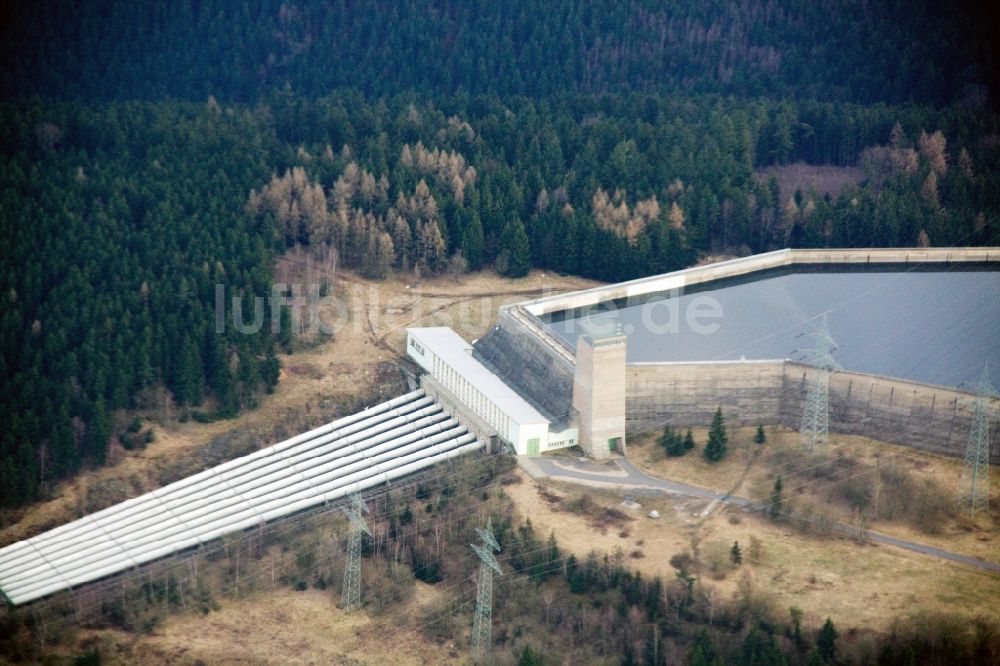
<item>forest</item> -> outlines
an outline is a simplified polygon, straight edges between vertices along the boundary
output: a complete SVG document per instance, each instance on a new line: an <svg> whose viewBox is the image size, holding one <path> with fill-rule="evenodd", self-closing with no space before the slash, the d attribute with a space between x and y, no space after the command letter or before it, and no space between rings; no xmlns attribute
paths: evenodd
<svg viewBox="0 0 1000 666"><path fill-rule="evenodd" d="M989 49L989 22L976 7L958 7L942 16L921 3L785 2L749 3L558 2L542 10L533 3L381 3L363 8L346 3L217 2L22 3L5 7L0 25L0 298L0 504L15 507L50 493L60 479L104 460L111 440L131 447L130 415L209 419L229 417L254 406L279 381L280 355L296 348L287 311L252 334L215 330L216 285L251 309L254 297L270 294L274 259L296 245L377 281L391 274L429 275L493 268L515 279L536 267L611 281L681 268L709 255L738 255L778 248L1000 244L1000 130L990 95L995 69ZM785 192L775 172L792 164L821 165L853 174L834 190L797 187Z"/></svg>
<svg viewBox="0 0 1000 666"><path fill-rule="evenodd" d="M280 0L186 0L182 2L107 0L69 4L55 0L6 4L0 23L0 89L47 97L103 99L221 98L251 103L270 90L287 84L309 98L321 97L336 88L352 88L375 98L396 90L540 97L570 93L650 92L660 94L720 93L738 96L943 105L958 101L981 100L996 82L997 68L993 46L998 24L989 4L962 0L948 5L919 1L697 0L558 0L542 4L530 2L379 0L361 5L350 0L311 2Z"/></svg>

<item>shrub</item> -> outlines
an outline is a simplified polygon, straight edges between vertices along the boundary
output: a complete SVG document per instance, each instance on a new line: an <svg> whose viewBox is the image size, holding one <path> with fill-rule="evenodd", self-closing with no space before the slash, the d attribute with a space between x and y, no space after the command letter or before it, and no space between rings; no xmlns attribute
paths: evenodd
<svg viewBox="0 0 1000 666"><path fill-rule="evenodd" d="M674 554L670 559L669 562L672 567L678 570L694 571L696 568L694 559L690 552L685 551L683 552Z"/></svg>
<svg viewBox="0 0 1000 666"><path fill-rule="evenodd" d="M703 549L702 558L702 563L710 575L717 580L724 578L727 573L733 569L733 563L731 557L731 546L725 541L718 540L707 543Z"/></svg>
<svg viewBox="0 0 1000 666"><path fill-rule="evenodd" d="M764 554L764 550L763 541L754 535L750 535L749 559L752 564L760 564Z"/></svg>

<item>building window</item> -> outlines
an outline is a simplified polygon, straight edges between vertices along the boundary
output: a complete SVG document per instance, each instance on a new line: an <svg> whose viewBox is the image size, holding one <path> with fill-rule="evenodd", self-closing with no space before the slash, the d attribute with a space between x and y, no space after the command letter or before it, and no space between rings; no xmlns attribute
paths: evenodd
<svg viewBox="0 0 1000 666"><path fill-rule="evenodd" d="M410 345L419 355L423 356L425 353L424 348L417 342L415 338L411 337L410 340Z"/></svg>

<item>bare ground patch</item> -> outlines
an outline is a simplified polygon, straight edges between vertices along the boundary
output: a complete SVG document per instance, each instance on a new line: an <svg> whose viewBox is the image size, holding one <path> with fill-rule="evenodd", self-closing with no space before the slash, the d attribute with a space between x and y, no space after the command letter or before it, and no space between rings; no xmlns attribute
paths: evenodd
<svg viewBox="0 0 1000 666"><path fill-rule="evenodd" d="M781 201L785 202L794 195L796 190L800 190L806 195L811 189L821 196L828 195L835 198L846 185L860 182L864 175L859 167L845 167L830 165L813 165L800 162L786 165L775 165L756 170L757 179L765 182L773 176L777 179L780 191Z"/></svg>

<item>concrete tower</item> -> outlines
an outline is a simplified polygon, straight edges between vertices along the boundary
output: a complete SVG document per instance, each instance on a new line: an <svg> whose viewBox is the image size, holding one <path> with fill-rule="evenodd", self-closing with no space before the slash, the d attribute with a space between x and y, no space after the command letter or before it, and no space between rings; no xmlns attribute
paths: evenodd
<svg viewBox="0 0 1000 666"><path fill-rule="evenodd" d="M578 337L573 389L573 407L579 412L579 442L585 453L595 459L606 459L613 450L625 454L626 404L626 336L621 333L604 336L583 336Z"/></svg>

